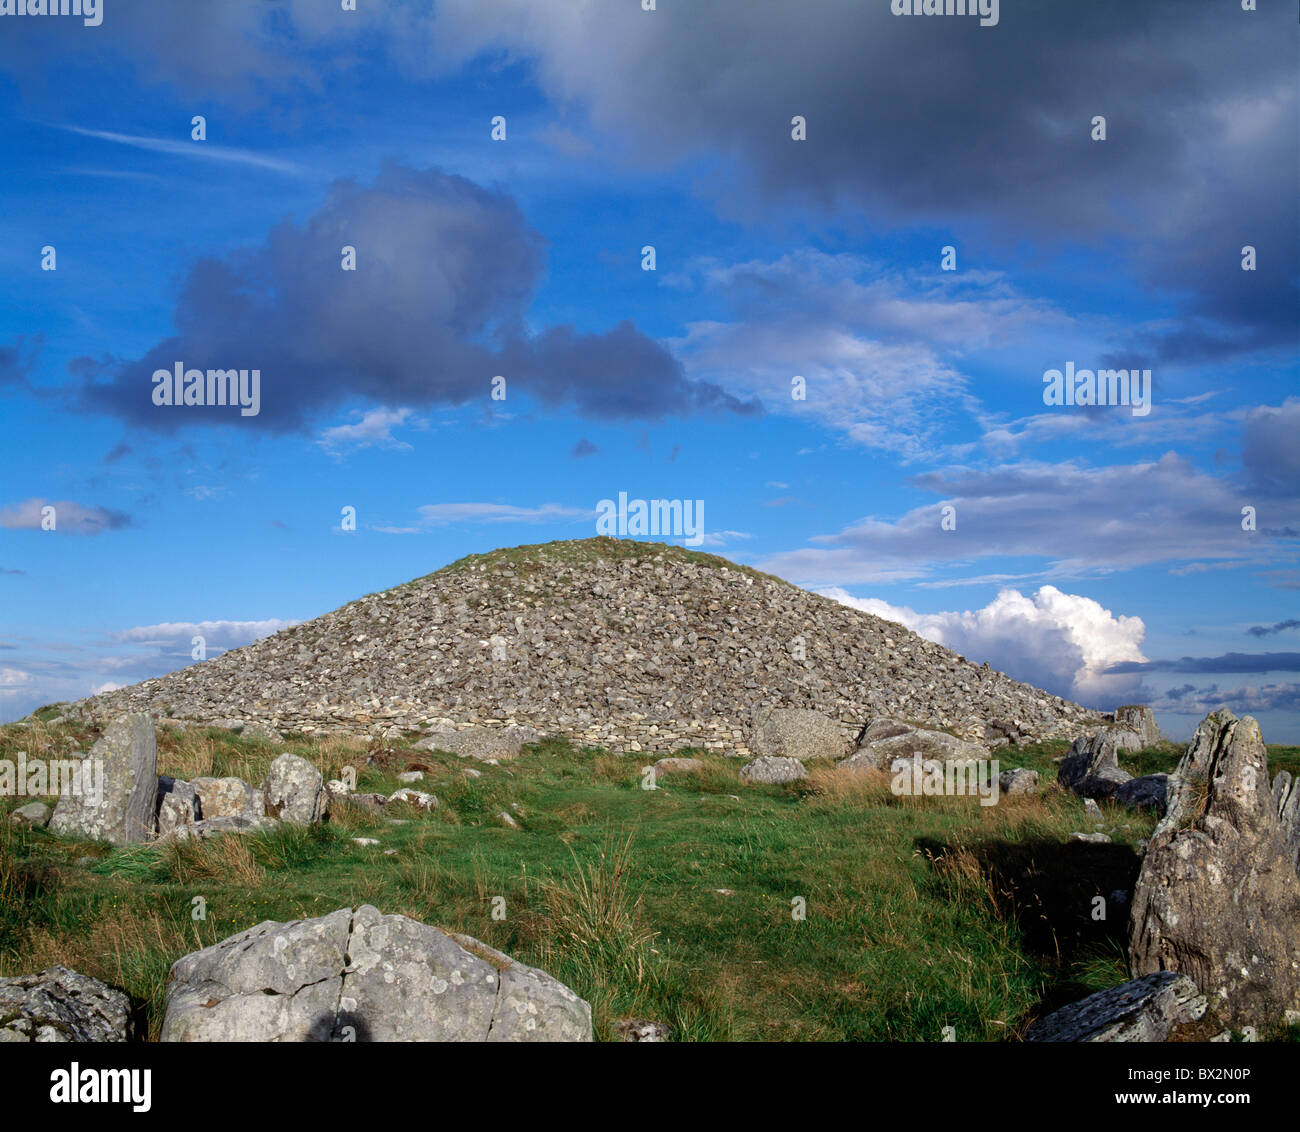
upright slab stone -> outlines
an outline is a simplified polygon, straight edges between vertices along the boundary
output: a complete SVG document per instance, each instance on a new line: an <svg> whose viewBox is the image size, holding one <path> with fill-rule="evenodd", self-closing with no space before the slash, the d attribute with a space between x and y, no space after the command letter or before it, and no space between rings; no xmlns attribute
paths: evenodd
<svg viewBox="0 0 1300 1132"><path fill-rule="evenodd" d="M1148 846L1133 896L1130 929L1130 965L1138 976L1166 969L1187 974L1208 997L1217 1016L1234 1027L1269 1025L1300 1009L1300 883L1267 776L1267 755L1257 722L1250 716L1239 719L1226 709L1205 717L1167 786L1167 809Z"/></svg>
<svg viewBox="0 0 1300 1132"><path fill-rule="evenodd" d="M1150 747L1161 741L1161 732L1150 707L1145 705L1123 705L1116 709L1114 715L1116 726L1136 732L1141 748Z"/></svg>
<svg viewBox="0 0 1300 1132"><path fill-rule="evenodd" d="M135 713L114 720L84 758L79 783L67 788L57 804L49 828L59 834L97 839L120 845L148 840L154 834L157 793L157 750L154 726L149 714Z"/></svg>

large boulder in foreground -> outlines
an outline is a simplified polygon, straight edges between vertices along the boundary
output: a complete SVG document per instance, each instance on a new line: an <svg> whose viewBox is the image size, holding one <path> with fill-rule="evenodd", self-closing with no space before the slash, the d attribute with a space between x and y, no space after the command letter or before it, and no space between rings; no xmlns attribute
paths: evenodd
<svg viewBox="0 0 1300 1132"><path fill-rule="evenodd" d="M97 980L57 965L35 974L0 979L0 1042L127 1042L132 1036L131 1004L127 995Z"/></svg>
<svg viewBox="0 0 1300 1132"><path fill-rule="evenodd" d="M1257 721L1221 710L1203 719L1168 785L1167 811L1149 842L1133 896L1129 942L1131 967L1138 976L1164 970L1186 973L1208 996L1217 1016L1235 1028L1267 1025L1300 1010L1300 883L1268 782L1266 752Z"/></svg>
<svg viewBox="0 0 1300 1132"><path fill-rule="evenodd" d="M522 965L468 937L455 936L400 915L385 915L369 905L290 923L265 922L175 962L171 971L161 1041L591 1041L591 1011L587 1003L545 972Z"/></svg>
<svg viewBox="0 0 1300 1132"><path fill-rule="evenodd" d="M1094 994L1038 1020L1027 1031L1026 1040L1036 1042L1164 1042L1179 1025L1197 1022L1206 1012L1207 1000L1188 977L1169 971L1161 971Z"/></svg>
<svg viewBox="0 0 1300 1132"><path fill-rule="evenodd" d="M836 720L814 710L772 707L754 709L748 745L754 757L792 758L802 761L818 759L838 759L846 753L847 743Z"/></svg>
<svg viewBox="0 0 1300 1132"><path fill-rule="evenodd" d="M155 729L149 714L135 713L114 719L81 762L79 783L66 787L56 806L48 828L54 833L106 841L118 845L147 841L154 834L157 793L157 750Z"/></svg>
<svg viewBox="0 0 1300 1132"><path fill-rule="evenodd" d="M267 816L292 824L308 825L323 822L328 806L328 797L321 772L305 758L288 752L278 756L272 763L262 787Z"/></svg>

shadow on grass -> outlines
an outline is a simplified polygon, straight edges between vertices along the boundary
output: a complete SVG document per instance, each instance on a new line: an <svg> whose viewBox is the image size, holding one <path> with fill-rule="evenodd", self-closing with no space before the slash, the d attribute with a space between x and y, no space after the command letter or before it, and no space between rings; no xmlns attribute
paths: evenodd
<svg viewBox="0 0 1300 1132"><path fill-rule="evenodd" d="M1130 846L1036 839L1017 842L990 840L958 845L921 837L913 843L927 857L950 899L969 899L976 888L999 918L1017 928L1024 953L1039 963L1044 976L1043 996L1026 1023L1128 978L1126 958L1131 897L1142 861ZM1111 896L1123 892L1123 901Z"/></svg>

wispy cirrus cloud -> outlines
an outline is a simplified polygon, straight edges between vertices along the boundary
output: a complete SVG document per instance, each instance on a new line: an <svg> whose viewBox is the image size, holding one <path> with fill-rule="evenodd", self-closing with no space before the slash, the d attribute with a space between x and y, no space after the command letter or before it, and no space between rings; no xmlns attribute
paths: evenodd
<svg viewBox="0 0 1300 1132"><path fill-rule="evenodd" d="M425 533L433 528L462 523L502 524L511 523L537 524L542 523L567 523L582 520L594 520L596 513L595 508L581 508L552 503L531 507L489 502L451 502L425 505L416 508L417 520L407 524L380 523L370 528L380 533L403 535Z"/></svg>
<svg viewBox="0 0 1300 1132"><path fill-rule="evenodd" d="M1255 531L1243 530L1241 510L1252 498L1239 483L1200 471L1192 462L1170 451L1157 461L1090 468L1074 462L1050 463L1026 461L989 468L959 467L941 469L914 477L911 483L936 495L935 503L915 507L896 519L864 518L836 533L811 537L812 546L771 555L757 566L792 580L827 585L883 580L884 575L928 580L938 565L957 565L994 557L1023 556L1044 560L1043 577L1075 577L1160 563L1251 566L1267 560L1268 549L1283 553L1300 518L1300 499L1277 499ZM953 507L955 530L942 527L943 507Z"/></svg>
<svg viewBox="0 0 1300 1132"><path fill-rule="evenodd" d="M236 164L296 176L304 175L307 171L298 163L246 149L221 145L207 141L181 141L171 138L126 134L113 131L92 129L60 123L52 123L54 128L105 142L191 159Z"/></svg>

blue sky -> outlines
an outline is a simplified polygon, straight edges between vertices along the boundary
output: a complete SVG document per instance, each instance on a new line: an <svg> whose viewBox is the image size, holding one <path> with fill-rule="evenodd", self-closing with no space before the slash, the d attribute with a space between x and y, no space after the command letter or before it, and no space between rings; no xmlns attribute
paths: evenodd
<svg viewBox="0 0 1300 1132"><path fill-rule="evenodd" d="M342 5L323 0L202 6L104 0L103 21L0 15L0 413L0 719L188 664L197 632L214 653L491 547L594 535L597 501L618 496L704 501L704 547L897 620L975 659L1096 707L1145 700L1178 738L1220 704L1258 716L1270 741L1300 742L1300 391L1297 387L1297 25L1287 4L1003 2L994 28L963 17L893 17L887 0L723 3L503 0ZM175 364L261 371L261 412L152 404L152 373ZM1064 367L1151 370L1151 409L1044 405L1043 373ZM357 271L340 270L342 246L357 248ZM342 508L356 508L356 531L340 530Z"/></svg>

